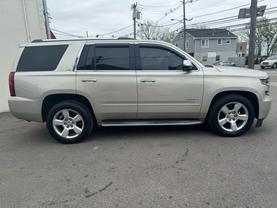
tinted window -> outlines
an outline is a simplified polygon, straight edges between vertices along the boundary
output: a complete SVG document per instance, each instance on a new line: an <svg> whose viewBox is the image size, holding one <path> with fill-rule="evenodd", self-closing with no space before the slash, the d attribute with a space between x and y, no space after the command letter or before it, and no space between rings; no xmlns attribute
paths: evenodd
<svg viewBox="0 0 277 208"><path fill-rule="evenodd" d="M186 59L179 56L173 52L166 49L161 48L149 47L140 47L141 68L143 70L182 70L183 66L183 60Z"/></svg>
<svg viewBox="0 0 277 208"><path fill-rule="evenodd" d="M51 71L56 69L58 65L68 46L66 45L55 45L51 46L43 46L27 47L24 49L19 61L17 68L17 71Z"/></svg>
<svg viewBox="0 0 277 208"><path fill-rule="evenodd" d="M95 52L95 66L97 70L129 70L130 67L129 48L128 46L108 46L110 47L104 46L97 46Z"/></svg>
<svg viewBox="0 0 277 208"><path fill-rule="evenodd" d="M78 70L93 70L95 69L94 64L94 46L90 45L85 45L81 54L80 59L78 65Z"/></svg>

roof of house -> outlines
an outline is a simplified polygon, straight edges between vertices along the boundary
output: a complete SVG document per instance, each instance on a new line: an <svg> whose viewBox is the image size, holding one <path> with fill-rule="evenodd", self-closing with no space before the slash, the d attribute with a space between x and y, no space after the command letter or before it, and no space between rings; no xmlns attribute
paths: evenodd
<svg viewBox="0 0 277 208"><path fill-rule="evenodd" d="M224 38L236 38L238 37L231 32L225 29L222 29L214 28L212 29L186 29L186 32L195 38L203 38L203 37L207 38L207 37L211 38L215 38L219 37ZM180 36L183 32L184 31L180 31L176 37Z"/></svg>

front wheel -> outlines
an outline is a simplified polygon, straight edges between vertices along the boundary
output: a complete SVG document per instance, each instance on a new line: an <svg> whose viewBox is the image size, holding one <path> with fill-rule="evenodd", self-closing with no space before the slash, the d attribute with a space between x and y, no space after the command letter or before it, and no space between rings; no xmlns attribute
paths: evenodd
<svg viewBox="0 0 277 208"><path fill-rule="evenodd" d="M91 114L89 110L86 106L81 103L74 101L64 101L53 106L47 115L46 121L47 127L51 135L58 141L62 143L76 143L80 142L84 139L91 133L93 126L93 120Z"/></svg>
<svg viewBox="0 0 277 208"><path fill-rule="evenodd" d="M272 68L275 69L277 68L277 63L273 64Z"/></svg>
<svg viewBox="0 0 277 208"><path fill-rule="evenodd" d="M222 136L232 137L239 136L249 130L253 123L255 115L253 106L251 102L246 98L240 95L235 95L231 95L225 96L216 100L210 110L208 117L208 123L212 130L216 133Z"/></svg>

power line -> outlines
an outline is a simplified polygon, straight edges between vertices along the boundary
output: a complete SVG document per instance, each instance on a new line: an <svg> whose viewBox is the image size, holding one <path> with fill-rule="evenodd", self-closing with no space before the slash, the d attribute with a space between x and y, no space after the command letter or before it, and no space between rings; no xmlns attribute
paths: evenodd
<svg viewBox="0 0 277 208"><path fill-rule="evenodd" d="M70 37L83 38L84 36L77 35L70 33L66 32L53 28L52 27L52 31L59 33L63 35L70 36Z"/></svg>
<svg viewBox="0 0 277 208"><path fill-rule="evenodd" d="M125 30L133 26L133 24L126 26L121 28L114 31L101 34L98 35L100 36L108 35L112 34L117 33L121 31Z"/></svg>
<svg viewBox="0 0 277 208"><path fill-rule="evenodd" d="M233 16L230 16L222 18L215 19L207 21L199 22L188 25L190 26L194 26L203 24L207 25L214 24L221 24L229 22L236 21L237 19L237 21L241 20L237 18L237 15ZM265 14L272 14L277 12L277 10L273 10L273 9L276 9L277 7L276 5L275 7L271 7L267 9L266 10ZM272 10L274 11L268 11L268 10Z"/></svg>
<svg viewBox="0 0 277 208"><path fill-rule="evenodd" d="M191 17L194 19L202 17L211 16L211 15L223 13L227 11L231 11L237 9L247 6L251 5L250 4L249 2L248 4L244 4L239 6L234 7L223 10L222 10L215 12L208 13L196 16ZM260 0L257 2L262 2L266 0Z"/></svg>

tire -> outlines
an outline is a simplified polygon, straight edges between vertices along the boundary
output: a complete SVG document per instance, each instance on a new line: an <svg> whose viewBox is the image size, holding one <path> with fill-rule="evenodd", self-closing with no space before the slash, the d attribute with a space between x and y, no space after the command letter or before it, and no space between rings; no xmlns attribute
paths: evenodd
<svg viewBox="0 0 277 208"><path fill-rule="evenodd" d="M230 94L232 95L225 96L218 99L214 102L210 108L207 121L210 128L216 133L221 136L230 137L235 137L239 136L243 134L250 129L252 125L254 120L255 114L254 108L251 102L246 98L240 95L234 94Z"/></svg>
<svg viewBox="0 0 277 208"><path fill-rule="evenodd" d="M265 67L261 66L261 69L265 69Z"/></svg>
<svg viewBox="0 0 277 208"><path fill-rule="evenodd" d="M277 63L273 64L272 68L275 69L277 69Z"/></svg>
<svg viewBox="0 0 277 208"><path fill-rule="evenodd" d="M69 101L64 101L57 104L52 107L48 113L46 119L46 124L49 132L52 136L55 139L59 142L65 144L69 144L78 143L84 140L88 136L90 135L93 129L94 122L92 117L91 112L87 106L79 102L72 100L67 100Z"/></svg>

